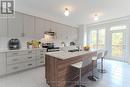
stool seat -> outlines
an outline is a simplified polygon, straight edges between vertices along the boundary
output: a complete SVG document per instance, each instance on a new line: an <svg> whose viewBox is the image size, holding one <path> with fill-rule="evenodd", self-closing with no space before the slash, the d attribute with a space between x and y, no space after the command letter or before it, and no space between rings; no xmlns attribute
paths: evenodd
<svg viewBox="0 0 130 87"><path fill-rule="evenodd" d="M71 64L71 66L72 66L79 69L83 67L82 66L83 62L82 61L74 64Z"/></svg>
<svg viewBox="0 0 130 87"><path fill-rule="evenodd" d="M92 60L97 60L97 57L92 57Z"/></svg>

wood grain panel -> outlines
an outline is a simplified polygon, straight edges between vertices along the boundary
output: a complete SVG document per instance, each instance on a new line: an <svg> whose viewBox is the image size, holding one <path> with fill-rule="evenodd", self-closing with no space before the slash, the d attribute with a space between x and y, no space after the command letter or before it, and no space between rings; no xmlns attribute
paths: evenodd
<svg viewBox="0 0 130 87"><path fill-rule="evenodd" d="M87 58L89 57L96 56L97 52L96 51L94 52L89 52L84 55L79 56L70 58L65 60L63 60L47 55L46 54L45 62L45 66L46 70L45 75L47 82L50 86L51 87L68 87L68 85L74 84L76 80L77 82L79 75L79 70L71 66L71 64L73 64L79 62L83 60L83 58ZM82 74L86 74L87 73L91 70L91 62L90 64L82 69ZM95 63L96 65L96 62Z"/></svg>

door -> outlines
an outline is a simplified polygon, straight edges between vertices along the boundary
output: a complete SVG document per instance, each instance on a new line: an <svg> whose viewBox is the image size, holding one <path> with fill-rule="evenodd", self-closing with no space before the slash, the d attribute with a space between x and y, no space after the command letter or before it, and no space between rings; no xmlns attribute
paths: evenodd
<svg viewBox="0 0 130 87"><path fill-rule="evenodd" d="M120 30L118 31L112 31L111 34L111 41L112 39L111 44L111 55L112 59L122 61L126 61L125 59L126 47L125 49L126 45L126 40L125 42L126 38L125 34L126 36L126 34L124 30Z"/></svg>

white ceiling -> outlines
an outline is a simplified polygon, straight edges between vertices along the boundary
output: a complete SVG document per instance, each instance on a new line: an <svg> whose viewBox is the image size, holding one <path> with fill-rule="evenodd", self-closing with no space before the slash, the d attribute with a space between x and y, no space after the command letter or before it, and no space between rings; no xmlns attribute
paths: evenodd
<svg viewBox="0 0 130 87"><path fill-rule="evenodd" d="M50 19L54 21L75 26L82 24L87 24L94 23L92 16L93 14L98 12L102 13L102 15L99 20L100 21L108 20L110 19L122 17L130 15L130 0L15 0L16 2L16 10L21 12L26 13L37 16L42 17L48 19ZM70 12L70 16L66 17L63 13L64 13L64 8L67 7L71 10Z"/></svg>

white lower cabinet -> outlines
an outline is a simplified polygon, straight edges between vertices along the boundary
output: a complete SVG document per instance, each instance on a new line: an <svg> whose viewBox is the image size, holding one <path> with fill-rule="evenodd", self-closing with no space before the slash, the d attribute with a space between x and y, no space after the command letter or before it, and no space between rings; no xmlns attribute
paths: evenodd
<svg viewBox="0 0 130 87"><path fill-rule="evenodd" d="M0 53L0 76L6 74L6 53Z"/></svg>
<svg viewBox="0 0 130 87"><path fill-rule="evenodd" d="M17 64L7 65L7 74L10 73L22 70L23 63L19 63Z"/></svg>
<svg viewBox="0 0 130 87"><path fill-rule="evenodd" d="M23 63L23 69L25 69L32 68L36 66L35 61L31 60L33 61L30 61Z"/></svg>
<svg viewBox="0 0 130 87"><path fill-rule="evenodd" d="M46 49L34 49L36 50L32 49L34 50L29 50L14 52L7 52L7 57L4 59L7 59L6 63L7 61L7 74L19 71L24 70L31 68L32 68L46 64L45 63L45 55Z"/></svg>
<svg viewBox="0 0 130 87"><path fill-rule="evenodd" d="M7 57L7 64L13 64L17 63L24 62L32 60L35 60L35 54L29 55L31 54L27 55L17 56L10 57Z"/></svg>
<svg viewBox="0 0 130 87"><path fill-rule="evenodd" d="M36 66L40 66L45 64L45 59L43 58L36 60Z"/></svg>

